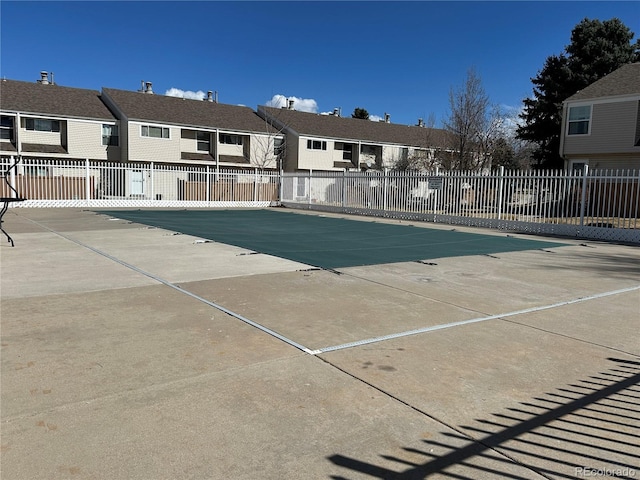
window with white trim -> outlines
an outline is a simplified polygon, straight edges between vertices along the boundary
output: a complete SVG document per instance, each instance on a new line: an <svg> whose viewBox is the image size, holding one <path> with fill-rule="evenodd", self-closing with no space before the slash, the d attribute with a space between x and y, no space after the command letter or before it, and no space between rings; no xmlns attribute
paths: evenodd
<svg viewBox="0 0 640 480"><path fill-rule="evenodd" d="M14 117L10 116L4 116L4 115L0 117L0 140L8 140L12 141L13 139L14 121Z"/></svg>
<svg viewBox="0 0 640 480"><path fill-rule="evenodd" d="M327 150L327 142L325 141L307 139L307 149L316 150Z"/></svg>
<svg viewBox="0 0 640 480"><path fill-rule="evenodd" d="M119 146L119 139L118 126L116 125L102 124L102 145L107 146Z"/></svg>
<svg viewBox="0 0 640 480"><path fill-rule="evenodd" d="M570 135L585 135L589 134L591 114L591 105L569 107L568 129L567 134Z"/></svg>
<svg viewBox="0 0 640 480"><path fill-rule="evenodd" d="M44 132L60 132L60 121L56 120L37 118L25 118L24 121L25 129L28 130Z"/></svg>
<svg viewBox="0 0 640 480"><path fill-rule="evenodd" d="M243 140L242 136L233 134L228 134L220 133L219 136L219 140L221 144L239 145L243 145Z"/></svg>
<svg viewBox="0 0 640 480"><path fill-rule="evenodd" d="M343 151L343 160L351 161L353 157L353 148L351 144L339 142L336 142L335 146L335 150L339 150Z"/></svg>
<svg viewBox="0 0 640 480"><path fill-rule="evenodd" d="M274 138L274 155L276 156L284 153L285 147L285 142L284 138L283 138L278 137Z"/></svg>
<svg viewBox="0 0 640 480"><path fill-rule="evenodd" d="M161 127L145 125L141 125L141 136L145 137L170 139L170 129L166 127Z"/></svg>
<svg viewBox="0 0 640 480"><path fill-rule="evenodd" d="M200 151L210 152L210 132L205 132L197 131L196 134L197 146L197 150Z"/></svg>

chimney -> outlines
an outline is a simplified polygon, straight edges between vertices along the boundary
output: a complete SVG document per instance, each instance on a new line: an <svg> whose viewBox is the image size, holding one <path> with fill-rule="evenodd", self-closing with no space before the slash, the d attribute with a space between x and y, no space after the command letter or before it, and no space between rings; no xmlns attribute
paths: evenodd
<svg viewBox="0 0 640 480"><path fill-rule="evenodd" d="M384 122L386 123L390 123L390 116L389 114L385 112L384 115Z"/></svg>
<svg viewBox="0 0 640 480"><path fill-rule="evenodd" d="M49 84L48 76L48 72L46 71L42 71L40 72L41 78L36 82L45 85Z"/></svg>
<svg viewBox="0 0 640 480"><path fill-rule="evenodd" d="M294 101L293 99L289 99L288 102L288 108L289 110L293 110L294 108Z"/></svg>
<svg viewBox="0 0 640 480"><path fill-rule="evenodd" d="M212 91L208 91L207 94L207 101L212 102L213 102L213 93Z"/></svg>
<svg viewBox="0 0 640 480"><path fill-rule="evenodd" d="M417 126L420 127L424 127L424 123L422 118L420 118L419 117Z"/></svg>
<svg viewBox="0 0 640 480"><path fill-rule="evenodd" d="M152 86L152 82L147 82L144 82L144 93L151 94L153 94Z"/></svg>

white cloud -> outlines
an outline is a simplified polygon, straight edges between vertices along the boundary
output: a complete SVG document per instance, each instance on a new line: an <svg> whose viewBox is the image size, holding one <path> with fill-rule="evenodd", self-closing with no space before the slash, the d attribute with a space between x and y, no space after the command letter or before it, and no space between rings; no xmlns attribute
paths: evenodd
<svg viewBox="0 0 640 480"><path fill-rule="evenodd" d="M317 113L318 107L317 102L312 99L302 99L294 96L288 97L278 94L272 97L272 99L266 102L266 105L271 107L280 108L287 107L290 100L293 100L294 104L293 105L294 110L312 113Z"/></svg>
<svg viewBox="0 0 640 480"><path fill-rule="evenodd" d="M186 91L176 88L171 88L165 92L166 96L176 97L190 99L198 100L202 100L206 98L206 93L200 90L196 92L192 91Z"/></svg>
<svg viewBox="0 0 640 480"><path fill-rule="evenodd" d="M382 117L375 115L370 115L369 118L370 121L379 122L383 120L383 117Z"/></svg>

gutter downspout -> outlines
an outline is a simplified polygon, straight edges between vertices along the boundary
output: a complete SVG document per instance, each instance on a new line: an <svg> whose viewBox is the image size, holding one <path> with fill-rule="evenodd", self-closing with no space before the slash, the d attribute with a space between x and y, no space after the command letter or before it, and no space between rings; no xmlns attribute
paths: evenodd
<svg viewBox="0 0 640 480"><path fill-rule="evenodd" d="M563 102L562 113L561 126L560 143L559 148L559 152L560 157L564 160L564 165L566 171L568 164L567 160L565 157L564 153L565 135L566 129L567 115L568 107L566 102Z"/></svg>

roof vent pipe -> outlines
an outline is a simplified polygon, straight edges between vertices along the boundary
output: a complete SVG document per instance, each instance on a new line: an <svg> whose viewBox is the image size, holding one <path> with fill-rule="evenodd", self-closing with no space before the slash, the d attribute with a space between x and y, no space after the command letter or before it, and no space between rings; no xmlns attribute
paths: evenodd
<svg viewBox="0 0 640 480"><path fill-rule="evenodd" d="M48 76L48 72L46 71L42 71L40 72L41 78L36 82L45 85L49 84Z"/></svg>
<svg viewBox="0 0 640 480"><path fill-rule="evenodd" d="M384 122L386 123L390 123L390 116L389 114L385 112L384 115Z"/></svg>
<svg viewBox="0 0 640 480"><path fill-rule="evenodd" d="M213 91L208 91L207 94L207 101L212 102L213 102Z"/></svg>
<svg viewBox="0 0 640 480"><path fill-rule="evenodd" d="M424 125L423 119L421 118L418 119L418 125L416 126L420 127L423 127Z"/></svg>
<svg viewBox="0 0 640 480"><path fill-rule="evenodd" d="M150 94L153 94L152 86L152 82L144 82L144 88L145 86L144 93Z"/></svg>
<svg viewBox="0 0 640 480"><path fill-rule="evenodd" d="M51 72L50 79L50 83L51 85L55 85L54 80L54 72Z"/></svg>
<svg viewBox="0 0 640 480"><path fill-rule="evenodd" d="M288 102L288 108L289 110L293 110L294 108L294 101L293 99L289 99Z"/></svg>

